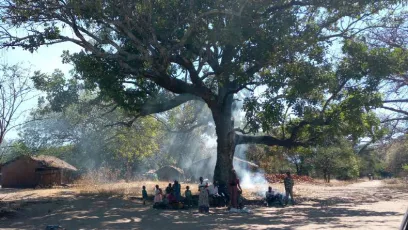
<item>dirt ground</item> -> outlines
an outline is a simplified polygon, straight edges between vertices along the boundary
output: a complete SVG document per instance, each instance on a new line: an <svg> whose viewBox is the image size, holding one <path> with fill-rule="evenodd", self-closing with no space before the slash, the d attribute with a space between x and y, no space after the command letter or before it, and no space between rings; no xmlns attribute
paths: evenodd
<svg viewBox="0 0 408 230"><path fill-rule="evenodd" d="M199 214L196 209L179 211L152 209L150 205L143 206L141 201L129 199L129 197L85 194L73 189L48 189L22 190L0 189L0 201L9 205L19 207L18 211L14 215L0 218L0 229L45 229L45 225L60 225L67 229L142 229L147 230L156 229L287 229L397 229L408 206L408 190L393 188L381 181L366 181L350 184L340 184L332 186L320 185L300 184L295 186L295 192L298 196L299 205L280 208L276 207L246 206L254 212L247 214L230 214L224 209L212 209L209 214ZM281 184L274 187L281 188Z"/></svg>

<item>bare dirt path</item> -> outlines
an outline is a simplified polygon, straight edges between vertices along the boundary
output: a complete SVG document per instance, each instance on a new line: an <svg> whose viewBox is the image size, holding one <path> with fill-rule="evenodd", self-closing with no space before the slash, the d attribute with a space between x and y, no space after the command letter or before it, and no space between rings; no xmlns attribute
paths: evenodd
<svg viewBox="0 0 408 230"><path fill-rule="evenodd" d="M300 184L295 187L299 194L303 194L299 205L282 208L270 208L255 206L248 206L254 212L250 214L231 214L222 209L213 209L210 214L199 214L196 210L178 211L171 211L155 210L148 206L144 206L138 201L133 201L121 198L90 196L67 196L58 198L55 194L53 202L42 198L41 203L26 203L16 217L0 219L0 229L44 229L47 224L58 224L68 229L170 229L291 229L397 229L408 206L408 191L385 188L382 181L368 181L348 185L336 186L327 186ZM11 196L15 198L17 193L0 192L0 199L5 196ZM24 191L25 199L29 199L29 195L36 193L32 191ZM66 190L63 194L69 194Z"/></svg>

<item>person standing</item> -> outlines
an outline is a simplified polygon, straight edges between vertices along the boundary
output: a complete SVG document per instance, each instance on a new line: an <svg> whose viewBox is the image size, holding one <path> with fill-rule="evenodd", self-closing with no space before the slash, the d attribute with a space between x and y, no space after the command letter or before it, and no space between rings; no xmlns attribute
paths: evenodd
<svg viewBox="0 0 408 230"><path fill-rule="evenodd" d="M209 210L209 198L208 183L204 183L203 179L204 178L200 177L199 192L199 203L198 201L199 211L200 213L207 212L208 214Z"/></svg>
<svg viewBox="0 0 408 230"><path fill-rule="evenodd" d="M148 195L146 189L146 187L144 186L142 186L142 191L143 205L147 204L146 203L147 198L148 200Z"/></svg>
<svg viewBox="0 0 408 230"><path fill-rule="evenodd" d="M166 195L170 194L171 193L173 188L172 189L172 185L170 182L167 188L166 186L165 193L166 191Z"/></svg>
<svg viewBox="0 0 408 230"><path fill-rule="evenodd" d="M240 182L237 175L236 171L233 169L231 173L231 177L229 181L229 188L231 207L233 208L238 209L238 200L239 192L242 192L242 190L240 186Z"/></svg>
<svg viewBox="0 0 408 230"><path fill-rule="evenodd" d="M190 189L189 186L186 186L185 197L185 202L187 207L190 208L192 205L192 194Z"/></svg>
<svg viewBox="0 0 408 230"><path fill-rule="evenodd" d="M176 180L174 182L173 188L174 194L176 198L177 202L179 202L181 197L181 187L180 183Z"/></svg>
<svg viewBox="0 0 408 230"><path fill-rule="evenodd" d="M286 195L285 199L286 197L285 203L287 206L289 199L289 194L291 198L291 200L292 205L294 205L295 204L293 196L293 191L294 181L292 177L291 176L290 172L287 172L284 180L284 184Z"/></svg>
<svg viewBox="0 0 408 230"><path fill-rule="evenodd" d="M199 180L200 182L198 186L198 188L199 192L201 188L204 187L205 187L206 183L204 183L203 177L200 177Z"/></svg>
<svg viewBox="0 0 408 230"><path fill-rule="evenodd" d="M159 189L159 185L156 185L155 188L155 192L154 203L157 204L162 202L162 192L160 188Z"/></svg>

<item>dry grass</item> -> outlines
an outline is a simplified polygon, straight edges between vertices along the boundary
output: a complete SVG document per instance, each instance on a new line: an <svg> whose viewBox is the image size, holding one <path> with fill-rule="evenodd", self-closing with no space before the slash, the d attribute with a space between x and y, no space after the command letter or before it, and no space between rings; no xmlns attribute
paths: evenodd
<svg viewBox="0 0 408 230"><path fill-rule="evenodd" d="M164 190L168 186L168 182L158 181L143 181L131 182L103 183L97 184L83 181L77 184L74 188L76 194L85 196L88 195L107 196L134 197L141 197L142 190L142 186L146 186L147 193L150 195L154 195L155 185L157 185ZM267 191L267 187L258 185L260 186L247 187L243 187L243 196L247 199L251 200L262 199ZM308 183L302 183L295 186L295 195L299 197L305 196L309 196L311 193L315 193L314 188L312 192L312 189L317 185ZM181 192L183 195L187 185L189 187L193 194L198 194L198 183L185 183L181 182ZM283 183L276 183L272 184L268 184L274 189L284 193L284 187ZM326 186L331 186L329 185L323 185Z"/></svg>
<svg viewBox="0 0 408 230"><path fill-rule="evenodd" d="M146 186L147 193L150 195L154 195L155 186L157 185L164 190L168 186L168 182L148 181L141 181L133 182L125 183L127 182L107 183L98 183L100 184L85 182L87 181L82 181L76 185L74 189L79 195L89 195L112 196L121 196L125 197L132 196L141 196L142 190L142 186ZM186 186L190 186L190 190L194 193L198 193L198 188L197 184L187 184L181 183L182 189L183 194Z"/></svg>
<svg viewBox="0 0 408 230"><path fill-rule="evenodd" d="M71 187L46 189L26 189L8 190L0 191L0 200L9 202L23 200L58 199L64 197L85 196L101 196L110 197L114 196L121 197L141 197L142 190L142 186L146 186L147 192L150 195L154 195L154 191L155 185L159 185L163 190L167 187L169 182L161 181L135 181L127 183L124 181L117 181L115 172L103 172L110 175L103 177L100 171L96 173L83 178ZM295 184L294 192L296 197L315 197L315 194L320 194L320 191L330 189L330 187L343 186L354 182L347 182L334 180L329 184L319 180L315 180L312 182L302 182ZM251 187L243 187L243 195L246 199L255 200L263 198L268 186L272 186L274 189L284 193L284 188L283 183L275 183L267 185L258 185ZM198 183L185 183L181 182L181 191L183 195L187 185L189 187L193 194L198 194ZM400 182L393 187L401 187L402 183ZM387 183L391 184L395 182L390 181Z"/></svg>
<svg viewBox="0 0 408 230"><path fill-rule="evenodd" d="M125 197L134 196L138 197L141 196L142 190L142 186L146 186L147 193L150 195L154 195L155 185L160 185L158 186L164 190L168 186L169 182L159 181L141 181L133 182L125 183L127 182L105 183L98 183L87 181L81 181L74 187L74 191L79 195L89 195L112 196L120 196ZM249 188L243 187L243 196L248 199L258 199L264 196L264 195L268 187L262 186L255 186ZM185 183L181 182L181 191L183 195L187 185L189 187L193 194L198 194L198 183ZM282 183L276 183L274 184L270 184L273 188L283 192L284 191L284 187Z"/></svg>
<svg viewBox="0 0 408 230"><path fill-rule="evenodd" d="M395 185L405 183L402 179L398 178L390 178L392 179L387 179L383 180L384 183L388 185Z"/></svg>
<svg viewBox="0 0 408 230"><path fill-rule="evenodd" d="M397 178L393 178L391 179L387 179L383 180L383 183L386 188L393 189L398 189L407 190L408 188L408 184L406 179Z"/></svg>

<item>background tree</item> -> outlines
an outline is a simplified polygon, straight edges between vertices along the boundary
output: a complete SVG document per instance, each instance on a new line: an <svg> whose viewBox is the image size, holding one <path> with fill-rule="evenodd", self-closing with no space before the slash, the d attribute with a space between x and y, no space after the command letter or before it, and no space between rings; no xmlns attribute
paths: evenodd
<svg viewBox="0 0 408 230"><path fill-rule="evenodd" d="M5 139L7 133L14 128L19 125L16 122L22 113L22 111L20 111L22 104L30 99L32 88L30 84L30 80L28 70L19 65L14 65L10 66L6 65L0 66L0 146ZM0 155L0 161L2 156Z"/></svg>
<svg viewBox="0 0 408 230"><path fill-rule="evenodd" d="M141 166L147 158L157 153L162 135L162 124L152 117L140 118L130 123L122 121L135 118L118 107L113 103L106 103L102 101L94 94L86 90L74 79L68 79L58 70L49 75L38 73L34 75L33 80L35 87L45 93L45 97L40 97L38 106L31 114L31 122L24 124L20 130L20 143L24 144L27 153L38 155L42 154L58 156L75 165L82 170L91 170L103 167L116 168L129 178L136 170L142 171L148 169Z"/></svg>
<svg viewBox="0 0 408 230"><path fill-rule="evenodd" d="M203 100L210 110L215 124L217 138L217 162L215 168L214 179L226 184L229 175L236 146L240 144L263 144L289 147L309 144L322 135L322 129L329 124L350 124L342 131L353 132L355 140L369 131L363 124L368 124L367 109L380 106L380 96L375 93L380 80L384 77L403 70L404 66L392 65L399 62L400 51L367 47L362 40L358 41L358 34L368 27L382 26L385 20L378 20L381 11L401 1L373 1L367 0L350 3L343 1L257 1L233 0L192 2L183 0L157 1L110 0L102 1L90 0L86 1L70 0L52 1L6 0L1 3L2 19L8 26L3 27L4 47L22 47L33 52L39 46L71 41L85 49L77 54L64 53L64 61L74 64L78 76L86 82L86 88L97 89L104 98L115 101L118 105L139 117L165 111L192 100ZM234 95L245 89L252 90L263 84L267 89L261 95L251 94L245 100L246 117L249 124L244 131L255 134L262 130L261 136L244 135L236 132L233 120ZM335 37L345 38L341 58L334 60L329 55ZM20 37L11 31L15 28L27 30L28 36ZM275 136L273 130L283 125L284 129ZM65 27L73 31L73 37L64 32Z"/></svg>
<svg viewBox="0 0 408 230"><path fill-rule="evenodd" d="M359 172L358 161L350 143L345 140L340 140L340 142L334 143L327 145L319 146L313 150L313 162L316 169L320 175L322 175L326 182L330 183L330 181L333 177L334 174L339 179L351 179L359 177Z"/></svg>
<svg viewBox="0 0 408 230"><path fill-rule="evenodd" d="M148 118L140 119L136 122L129 128L125 127L120 129L116 131L114 137L107 142L108 149L113 152L116 158L124 161L126 179L129 180L132 178L134 170L134 166L138 165L141 166L140 162L145 158L157 153L159 147L156 140L159 134L159 129L160 125L157 121L150 117L146 117Z"/></svg>
<svg viewBox="0 0 408 230"><path fill-rule="evenodd" d="M276 146L249 145L246 154L246 159L259 165L265 172L269 174L280 173L286 172L287 170L292 168L290 163L286 157L284 149L280 147Z"/></svg>
<svg viewBox="0 0 408 230"><path fill-rule="evenodd" d="M386 156L386 170L389 174L385 176L402 176L404 171L403 167L408 163L408 154L407 152L408 148L407 141L405 136L402 136L397 139L391 142L384 146L382 150L384 155Z"/></svg>

